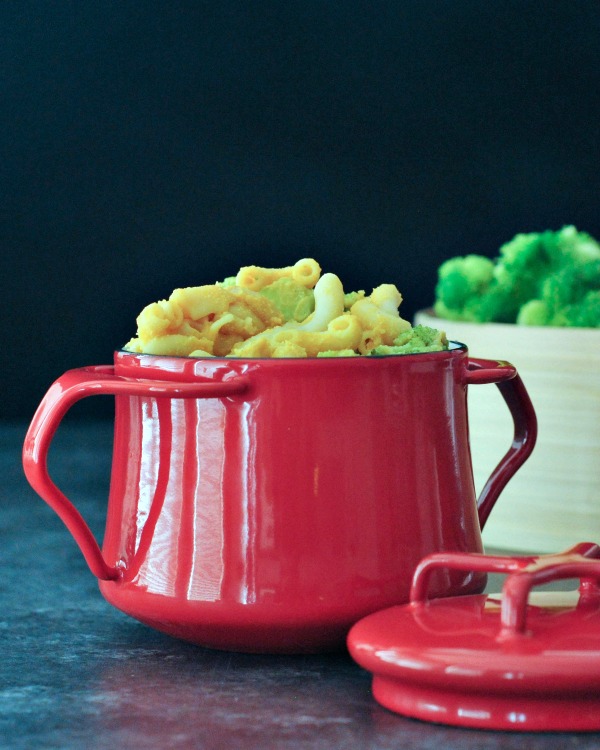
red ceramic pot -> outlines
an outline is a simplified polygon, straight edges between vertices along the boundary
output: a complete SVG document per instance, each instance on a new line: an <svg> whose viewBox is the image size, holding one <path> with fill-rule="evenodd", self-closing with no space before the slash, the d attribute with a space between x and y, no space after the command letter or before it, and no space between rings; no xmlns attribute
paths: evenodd
<svg viewBox="0 0 600 750"><path fill-rule="evenodd" d="M482 552L480 529L504 485L532 451L536 434L535 414L519 376L509 363L470 359L464 346L455 344L450 351L374 358L256 359L166 357L117 352L114 365L70 370L49 389L32 422L24 446L24 468L31 485L59 514L77 541L107 600L124 612L166 633L210 647L247 651L304 652L342 648L350 626L365 615L407 600L413 571L423 557L435 551ZM80 514L48 477L45 460L52 436L67 409L81 397L103 392L117 396L112 477L102 552ZM476 502L468 438L467 385L496 382L514 418L514 442ZM481 573L437 571L431 584L433 596L482 591L486 577Z"/></svg>

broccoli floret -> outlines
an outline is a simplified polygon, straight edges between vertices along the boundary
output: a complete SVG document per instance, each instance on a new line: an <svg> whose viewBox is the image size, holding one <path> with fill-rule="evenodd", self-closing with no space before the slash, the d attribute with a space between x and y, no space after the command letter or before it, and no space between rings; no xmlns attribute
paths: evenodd
<svg viewBox="0 0 600 750"><path fill-rule="evenodd" d="M286 321L294 320L300 323L313 312L315 307L314 297L314 293L312 289L308 289L289 278L283 277L262 288L259 293L269 299L280 311Z"/></svg>
<svg viewBox="0 0 600 750"><path fill-rule="evenodd" d="M344 309L348 310L359 300L365 298L366 294L364 290L359 290L361 291L356 291L345 293L344 298Z"/></svg>
<svg viewBox="0 0 600 750"><path fill-rule="evenodd" d="M519 297L525 300L532 298L539 287L540 276L544 276L551 264L548 249L548 243L542 234L518 234L509 242L501 246L500 253L494 271L494 278L498 285L515 289Z"/></svg>
<svg viewBox="0 0 600 750"><path fill-rule="evenodd" d="M584 264L596 258L600 259L600 246L586 233L579 233L574 226L567 226L557 232L547 231L540 233L520 234L500 248L500 256L495 267L494 276L498 286L508 291L517 310L528 301L538 298L546 279L558 271Z"/></svg>
<svg viewBox="0 0 600 750"><path fill-rule="evenodd" d="M595 290L587 293L579 304L571 306L566 316L568 321L568 325L580 327L588 327L593 328L600 327L600 290Z"/></svg>
<svg viewBox="0 0 600 750"><path fill-rule="evenodd" d="M482 256L468 256L447 260L440 268L434 309L438 316L464 321L518 323L528 325L599 326L596 295L600 290L600 246L588 233L578 232L574 226L567 226L557 232L547 231L540 233L519 234L501 247L499 257L491 265L491 278L483 278L472 273L466 260Z"/></svg>
<svg viewBox="0 0 600 750"><path fill-rule="evenodd" d="M448 350L448 341L445 332L426 326L418 325L403 332L394 340L393 345L380 345L374 348L370 354L376 356L416 353L428 351L429 352Z"/></svg>
<svg viewBox="0 0 600 750"><path fill-rule="evenodd" d="M479 297L469 301L465 307L466 315L465 319L477 322L491 322L514 323L520 307L520 301L516 298L510 286L493 282L486 292Z"/></svg>
<svg viewBox="0 0 600 750"><path fill-rule="evenodd" d="M573 264L586 263L589 261L600 260L600 246L596 240L587 233L579 231L571 225L565 227L558 232L554 233L557 239L557 250L556 265L564 265L565 259L570 260ZM550 231L544 234L552 234Z"/></svg>
<svg viewBox="0 0 600 750"><path fill-rule="evenodd" d="M422 325L417 325L412 328L413 340L414 343L421 348L436 348L444 349L448 348L448 341L445 332L434 328ZM396 338L395 342L399 340Z"/></svg>
<svg viewBox="0 0 600 750"><path fill-rule="evenodd" d="M525 303L521 308L517 317L517 324L533 326L544 326L548 325L552 316L547 303L541 300L536 299Z"/></svg>
<svg viewBox="0 0 600 750"><path fill-rule="evenodd" d="M543 282L541 298L549 309L549 325L563 326L596 327L600 325L600 312L598 301L600 294L600 260L581 262L579 265L567 266L549 277Z"/></svg>
<svg viewBox="0 0 600 750"><path fill-rule="evenodd" d="M489 258L472 254L462 257L451 258L441 265L438 271L438 283L436 287L436 301L434 307L436 314L447 319L476 319L477 312L473 310L469 311L468 304L486 292L493 278L494 264Z"/></svg>

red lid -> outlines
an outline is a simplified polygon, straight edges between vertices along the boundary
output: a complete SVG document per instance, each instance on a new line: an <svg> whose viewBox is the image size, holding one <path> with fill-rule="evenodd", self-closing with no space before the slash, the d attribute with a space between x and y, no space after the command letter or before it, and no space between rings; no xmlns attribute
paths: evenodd
<svg viewBox="0 0 600 750"><path fill-rule="evenodd" d="M600 731L600 559L600 547L591 543L582 543L565 553L535 557L500 557L477 554L441 553L424 558L415 572L409 604L381 611L359 621L349 633L348 644L351 655L360 665L373 673L373 695L384 707L408 716L439 723L493 729L535 731ZM436 568L508 573L501 594L485 594L427 600L427 587L430 574ZM581 580L578 592L530 592L531 587L567 577Z"/></svg>

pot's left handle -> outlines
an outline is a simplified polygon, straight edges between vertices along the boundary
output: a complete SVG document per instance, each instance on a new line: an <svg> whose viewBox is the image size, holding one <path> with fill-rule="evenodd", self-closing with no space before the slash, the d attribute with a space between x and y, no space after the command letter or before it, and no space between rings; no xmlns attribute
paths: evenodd
<svg viewBox="0 0 600 750"><path fill-rule="evenodd" d="M114 580L120 577L120 569L106 564L99 546L88 525L72 503L59 489L50 478L47 467L47 456L53 436L67 411L77 401L90 395L131 395L176 398L218 398L240 394L248 388L248 379L243 376L224 382L187 383L144 380L130 380L114 374L114 367L101 365L75 369L68 371L54 382L39 405L26 435L23 450L23 465L26 476L32 487L58 515L72 534L93 574L103 580Z"/></svg>

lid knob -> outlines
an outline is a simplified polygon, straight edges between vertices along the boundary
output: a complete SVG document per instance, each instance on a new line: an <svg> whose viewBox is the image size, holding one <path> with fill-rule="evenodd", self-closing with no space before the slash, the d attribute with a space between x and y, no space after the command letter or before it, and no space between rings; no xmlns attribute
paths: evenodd
<svg viewBox="0 0 600 750"><path fill-rule="evenodd" d="M557 580L571 578L579 578L580 604L600 598L600 546L590 542L583 542L562 553L546 555L505 557L471 553L442 552L429 555L418 565L413 578L410 595L410 603L414 606L421 606L426 603L429 580L433 571L440 568L468 571L508 574L502 590L500 639L526 633L527 604L529 592L533 587Z"/></svg>

